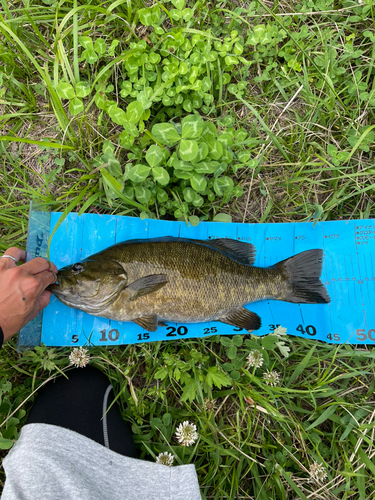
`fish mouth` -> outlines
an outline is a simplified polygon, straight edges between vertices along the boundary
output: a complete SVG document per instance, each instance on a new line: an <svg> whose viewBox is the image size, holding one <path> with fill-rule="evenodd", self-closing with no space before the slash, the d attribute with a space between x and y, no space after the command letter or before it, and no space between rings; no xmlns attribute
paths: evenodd
<svg viewBox="0 0 375 500"><path fill-rule="evenodd" d="M63 289L62 289L60 284L58 283L54 283L56 284L52 284L47 287L46 290L49 291L56 296L62 296L63 294ZM67 290L65 289L64 289L65 292Z"/></svg>

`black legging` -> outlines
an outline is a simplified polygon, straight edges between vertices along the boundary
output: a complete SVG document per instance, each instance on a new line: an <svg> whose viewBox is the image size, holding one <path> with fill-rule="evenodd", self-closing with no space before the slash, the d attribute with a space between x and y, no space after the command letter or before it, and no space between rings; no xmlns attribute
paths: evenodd
<svg viewBox="0 0 375 500"><path fill-rule="evenodd" d="M88 366L70 370L66 373L68 380L63 376L58 377L55 381L51 381L41 388L29 416L28 423L42 423L55 425L75 431L118 453L132 458L136 458L136 450L130 429L121 416L118 404L116 402L106 414L106 411L114 399L112 387L108 379L100 370Z"/></svg>

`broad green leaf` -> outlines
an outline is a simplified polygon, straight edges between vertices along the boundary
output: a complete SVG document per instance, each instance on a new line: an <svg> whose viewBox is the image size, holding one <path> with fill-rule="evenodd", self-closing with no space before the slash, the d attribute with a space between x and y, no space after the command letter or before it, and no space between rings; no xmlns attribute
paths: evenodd
<svg viewBox="0 0 375 500"><path fill-rule="evenodd" d="M230 134L222 134L218 136L217 140L225 147L229 147L232 145L233 141L233 140Z"/></svg>
<svg viewBox="0 0 375 500"><path fill-rule="evenodd" d="M134 142L134 137L128 134L126 130L124 130L120 135L118 139L122 147L129 149L133 146Z"/></svg>
<svg viewBox="0 0 375 500"><path fill-rule="evenodd" d="M224 213L220 213L216 215L213 220L214 222L218 222L231 223L232 221L232 217L229 215Z"/></svg>
<svg viewBox="0 0 375 500"><path fill-rule="evenodd" d="M88 82L82 80L76 84L76 96L82 98L83 98L89 95L90 93L90 86Z"/></svg>
<svg viewBox="0 0 375 500"><path fill-rule="evenodd" d="M215 172L217 165L218 167L218 162L214 161L202 161L202 162L195 164L194 165L194 171L198 173L205 174L212 174Z"/></svg>
<svg viewBox="0 0 375 500"><path fill-rule="evenodd" d="M216 178L215 178L213 186L215 191L218 196L222 196L225 193L231 192L233 188L234 184L233 179L227 176Z"/></svg>
<svg viewBox="0 0 375 500"><path fill-rule="evenodd" d="M203 129L204 121L200 115L189 115L182 119L182 135L181 133L183 139L194 139L200 137L202 133Z"/></svg>
<svg viewBox="0 0 375 500"><path fill-rule="evenodd" d="M85 49L89 49L92 50L93 48L93 43L91 38L87 36L83 36L79 37L79 42Z"/></svg>
<svg viewBox="0 0 375 500"><path fill-rule="evenodd" d="M185 20L184 21L188 22L193 16L194 12L193 9L189 8L185 8L181 13L181 18Z"/></svg>
<svg viewBox="0 0 375 500"><path fill-rule="evenodd" d="M174 173L175 177L180 178L178 179L183 179L187 180L191 178L194 174L194 172L193 171L189 171L175 170Z"/></svg>
<svg viewBox="0 0 375 500"><path fill-rule="evenodd" d="M190 171L194 170L194 166L191 163L182 161L177 159L173 159L175 160L172 163L173 167L178 170L189 171Z"/></svg>
<svg viewBox="0 0 375 500"><path fill-rule="evenodd" d="M210 151L209 152L209 157L215 160L219 160L223 154L223 149L222 144L218 141L213 141L208 143Z"/></svg>
<svg viewBox="0 0 375 500"><path fill-rule="evenodd" d="M134 138L139 136L139 132L137 127L133 124L129 122L125 121L123 121L122 124L127 133Z"/></svg>
<svg viewBox="0 0 375 500"><path fill-rule="evenodd" d="M75 93L72 85L66 82L61 82L56 86L56 91L59 97L66 99L71 99L75 98Z"/></svg>
<svg viewBox="0 0 375 500"><path fill-rule="evenodd" d="M99 92L97 92L94 99L96 104L98 108L103 110L105 107L107 99L103 93Z"/></svg>
<svg viewBox="0 0 375 500"><path fill-rule="evenodd" d="M162 100L163 105L167 107L170 106L172 106L174 103L174 98L171 97L165 94L164 93Z"/></svg>
<svg viewBox="0 0 375 500"><path fill-rule="evenodd" d="M180 143L179 154L180 158L184 161L188 161L189 162L194 161L198 154L198 145L196 141L182 139Z"/></svg>
<svg viewBox="0 0 375 500"><path fill-rule="evenodd" d="M250 152L244 151L240 151L242 152L237 153L237 159L242 163L246 163L250 158Z"/></svg>
<svg viewBox="0 0 375 500"><path fill-rule="evenodd" d="M180 399L181 402L184 402L188 400L191 402L193 401L195 397L195 393L197 389L197 383L195 379L191 379L188 384L184 386L183 391L183 393Z"/></svg>
<svg viewBox="0 0 375 500"><path fill-rule="evenodd" d="M199 70L197 66L192 66L189 73L189 81L192 85L195 82L199 74Z"/></svg>
<svg viewBox="0 0 375 500"><path fill-rule="evenodd" d="M170 0L171 2L175 7L175 8L180 10L184 9L185 5L185 0Z"/></svg>
<svg viewBox="0 0 375 500"><path fill-rule="evenodd" d="M184 61L181 61L180 64L179 71L180 75L184 75L188 73L189 68L188 64ZM176 90L177 92L177 89Z"/></svg>
<svg viewBox="0 0 375 500"><path fill-rule="evenodd" d="M126 118L129 122L135 124L136 122L137 124L140 119L143 113L144 109L142 104L138 101L134 101L128 105L126 113Z"/></svg>
<svg viewBox="0 0 375 500"><path fill-rule="evenodd" d="M224 150L223 149L223 153L220 158L221 162L226 162L227 164L231 164L233 161L234 157L230 150L228 149ZM220 144L219 141L218 144Z"/></svg>
<svg viewBox="0 0 375 500"><path fill-rule="evenodd" d="M150 26L157 23L159 21L160 17L160 10L158 6L154 5L155 6L145 9L141 9L138 11L139 17L140 22L145 26Z"/></svg>
<svg viewBox="0 0 375 500"><path fill-rule="evenodd" d="M170 177L166 169L162 167L155 167L152 169L152 173L155 181L159 182L160 184L164 186L168 185L169 181L170 181Z"/></svg>
<svg viewBox="0 0 375 500"><path fill-rule="evenodd" d="M152 134L158 142L164 145L171 146L180 140L180 137L175 128L172 124L168 123L160 123L153 126L152 130Z"/></svg>
<svg viewBox="0 0 375 500"><path fill-rule="evenodd" d="M145 165L140 164L136 164L136 165L132 167L129 173L129 179L134 183L140 183L144 181L148 176L151 170L151 168Z"/></svg>
<svg viewBox="0 0 375 500"><path fill-rule="evenodd" d="M71 100L69 104L69 112L74 116L78 115L78 114L84 110L84 106L83 102L79 99L77 98L75 98Z"/></svg>
<svg viewBox="0 0 375 500"><path fill-rule="evenodd" d="M0 437L0 449L7 450L8 450L13 446L14 442L13 440Z"/></svg>
<svg viewBox="0 0 375 500"><path fill-rule="evenodd" d="M171 9L169 12L171 17L176 21L179 21L181 17L182 14L180 10L175 9Z"/></svg>
<svg viewBox="0 0 375 500"><path fill-rule="evenodd" d="M212 122L208 121L205 121L203 127L202 134L201 134L205 141L210 142L215 141L217 137L217 131L215 126Z"/></svg>
<svg viewBox="0 0 375 500"><path fill-rule="evenodd" d="M134 188L131 186L125 186L123 190L124 195L131 199L134 199Z"/></svg>
<svg viewBox="0 0 375 500"><path fill-rule="evenodd" d="M198 192L202 192L206 189L207 183L207 182L204 176L200 174L194 173L192 177L190 178L190 182L193 189Z"/></svg>
<svg viewBox="0 0 375 500"><path fill-rule="evenodd" d="M189 112L193 111L193 102L188 98L186 98L183 102L183 108L186 112L191 113ZM183 96L178 96L181 97Z"/></svg>
<svg viewBox="0 0 375 500"><path fill-rule="evenodd" d="M147 120L150 114L149 108L152 106L152 102L149 98L147 92L143 91L137 93L137 101L142 105L144 110L142 114L142 116L146 110L147 112L148 110L149 114L147 118L142 117L140 118L145 119Z"/></svg>
<svg viewBox="0 0 375 500"><path fill-rule="evenodd" d="M196 196L193 201L193 205L196 207L201 207L203 205L204 201L204 200L200 195L196 194Z"/></svg>
<svg viewBox="0 0 375 500"><path fill-rule="evenodd" d="M107 111L113 122L119 125L122 125L127 122L126 115L124 111L120 108L115 105L113 105L109 107Z"/></svg>
<svg viewBox="0 0 375 500"><path fill-rule="evenodd" d="M193 108L198 109L200 109L202 105L202 98L198 95L196 94L193 96L192 103Z"/></svg>
<svg viewBox="0 0 375 500"><path fill-rule="evenodd" d="M163 153L161 148L160 147L156 145L151 145L146 154L146 159L150 167L155 167L160 164L163 158Z"/></svg>
<svg viewBox="0 0 375 500"><path fill-rule="evenodd" d="M209 150L208 145L204 142L198 144L198 154L195 160L196 164L197 163L205 159L207 156L209 152Z"/></svg>
<svg viewBox="0 0 375 500"><path fill-rule="evenodd" d="M217 161L216 163L217 165L215 169L214 175L216 178L218 177L225 172L228 168L228 164L224 162L218 163Z"/></svg>
<svg viewBox="0 0 375 500"><path fill-rule="evenodd" d="M97 54L102 55L106 53L107 47L106 42L101 38L97 38L94 44L94 49Z"/></svg>
<svg viewBox="0 0 375 500"><path fill-rule="evenodd" d="M98 60L98 56L94 50L92 49L85 49L87 50L83 51L82 56L89 64L93 64Z"/></svg>
<svg viewBox="0 0 375 500"><path fill-rule="evenodd" d="M212 87L212 83L210 78L206 76L206 77L203 78L201 87L201 91L206 92ZM212 123L210 122L205 122L208 123Z"/></svg>
<svg viewBox="0 0 375 500"><path fill-rule="evenodd" d="M208 367L206 379L206 382L212 389L213 385L214 385L220 389L221 389L222 386L228 386L232 385L232 381L223 373L219 372L217 367L218 366Z"/></svg>
<svg viewBox="0 0 375 500"><path fill-rule="evenodd" d="M135 186L134 190L136 199L141 203L145 205L147 205L152 195L151 191L143 186Z"/></svg>
<svg viewBox="0 0 375 500"><path fill-rule="evenodd" d="M105 154L109 152L112 153L114 152L114 145L109 140L105 140L103 144L102 150L103 154Z"/></svg>
<svg viewBox="0 0 375 500"><path fill-rule="evenodd" d="M183 190L183 192L184 198L187 203L192 203L195 198L196 194L196 192L191 188L188 187Z"/></svg>
<svg viewBox="0 0 375 500"><path fill-rule="evenodd" d="M167 192L163 189L158 189L157 194L157 199L159 203L164 203L168 201L168 196Z"/></svg>
<svg viewBox="0 0 375 500"><path fill-rule="evenodd" d="M227 357L231 360L235 359L235 358L237 354L237 347L234 345L233 345L227 349L226 352Z"/></svg>
<svg viewBox="0 0 375 500"><path fill-rule="evenodd" d="M200 221L198 217L193 215L191 217L190 215L188 219L190 224L194 227L198 226L198 225Z"/></svg>
<svg viewBox="0 0 375 500"><path fill-rule="evenodd" d="M152 52L149 55L149 62L152 64L158 64L160 62L161 58L161 57L158 53Z"/></svg>
<svg viewBox="0 0 375 500"><path fill-rule="evenodd" d="M117 46L120 42L119 40L115 39L113 40L112 40L111 44L108 50L108 55L112 57L114 56L115 50Z"/></svg>
<svg viewBox="0 0 375 500"><path fill-rule="evenodd" d="M234 65L238 63L238 61L237 57L227 55L225 58L225 62L227 66Z"/></svg>
<svg viewBox="0 0 375 500"><path fill-rule="evenodd" d="M237 130L235 135L238 142L240 142L245 141L248 135L247 132L244 128L240 128L242 129Z"/></svg>
<svg viewBox="0 0 375 500"><path fill-rule="evenodd" d="M132 84L131 82L127 80L128 81L123 82L121 86L121 88L120 95L123 97L127 97L132 91Z"/></svg>
<svg viewBox="0 0 375 500"><path fill-rule="evenodd" d="M275 347L278 340L277 336L275 335L267 335L262 338L262 347L267 350L273 350Z"/></svg>

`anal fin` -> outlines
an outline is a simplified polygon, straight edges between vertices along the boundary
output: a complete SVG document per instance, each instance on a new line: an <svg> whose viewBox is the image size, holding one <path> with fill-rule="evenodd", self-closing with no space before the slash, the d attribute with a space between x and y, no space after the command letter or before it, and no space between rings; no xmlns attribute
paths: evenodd
<svg viewBox="0 0 375 500"><path fill-rule="evenodd" d="M242 307L242 308L237 309L223 317L218 320L224 323L234 326L242 328L250 332L254 330L258 330L261 326L261 318L257 314Z"/></svg>

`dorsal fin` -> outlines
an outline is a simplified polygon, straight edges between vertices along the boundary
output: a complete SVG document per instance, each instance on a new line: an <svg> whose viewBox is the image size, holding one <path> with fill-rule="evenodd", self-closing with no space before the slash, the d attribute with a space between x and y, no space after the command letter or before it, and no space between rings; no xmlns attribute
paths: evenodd
<svg viewBox="0 0 375 500"><path fill-rule="evenodd" d="M242 264L249 265L254 265L256 254L256 250L253 244L229 238L223 238L202 240L167 236L161 237L146 239L137 239L124 241L110 247L99 253L103 253L106 251L119 245L137 243L175 242L181 242L192 243L209 247L220 252L224 255Z"/></svg>
<svg viewBox="0 0 375 500"><path fill-rule="evenodd" d="M256 256L256 251L255 246L249 243L227 238L218 238L220 239L209 240L205 240L203 243L219 251L228 257L242 264L249 265L254 265L255 260Z"/></svg>

